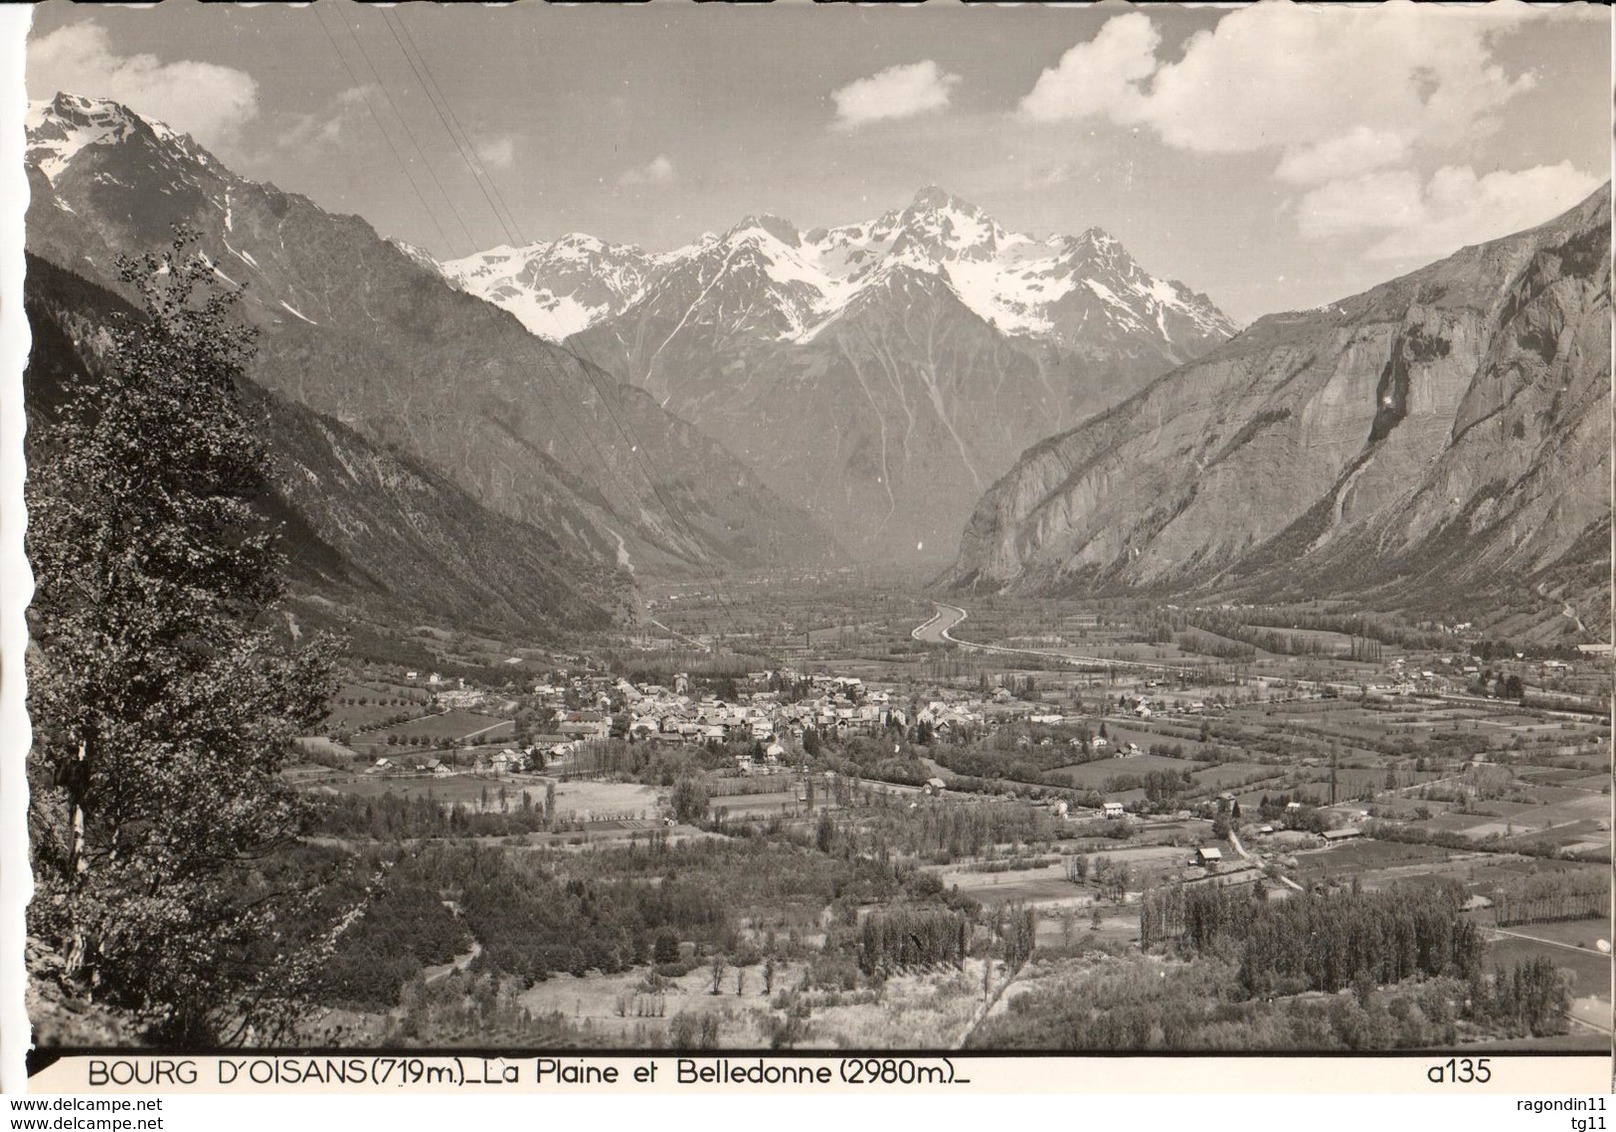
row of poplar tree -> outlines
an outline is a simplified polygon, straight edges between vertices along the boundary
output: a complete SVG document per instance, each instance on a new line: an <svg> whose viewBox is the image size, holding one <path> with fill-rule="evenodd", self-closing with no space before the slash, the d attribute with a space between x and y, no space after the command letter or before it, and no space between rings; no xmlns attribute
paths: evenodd
<svg viewBox="0 0 1616 1132"><path fill-rule="evenodd" d="M1213 953L1238 956L1241 985L1250 994L1292 993L1302 990L1338 991L1364 974L1381 984L1398 982L1416 975L1470 978L1480 969L1484 945L1478 926L1460 916L1461 894L1441 885L1399 886L1380 892L1344 892L1331 895L1297 894L1280 901L1269 901L1245 886L1182 884L1147 893L1141 909L1141 939L1146 948L1172 939L1192 954Z"/></svg>

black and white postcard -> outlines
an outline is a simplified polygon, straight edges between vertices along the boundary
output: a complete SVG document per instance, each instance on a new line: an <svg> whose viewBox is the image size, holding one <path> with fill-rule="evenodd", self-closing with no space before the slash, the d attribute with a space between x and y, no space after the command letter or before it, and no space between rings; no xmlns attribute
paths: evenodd
<svg viewBox="0 0 1616 1132"><path fill-rule="evenodd" d="M7 407L20 442L6 667L27 720L8 727L9 873L29 1032L8 1026L11 1056L86 1085L168 1088L148 1054L256 1056L254 1086L378 1084L377 1054L461 1065L579 1084L615 1058L686 1058L710 1085L784 1084L822 1064L884 1086L935 1085L1059 1058L1178 1057L1185 1073L1239 1073L1254 1055L1336 1059L1405 1053L1461 1077L1490 1056L1608 1077L1611 1045L1611 12L1591 5L887 6L190 4L40 7L26 35L25 238L7 316L26 315L27 359Z"/></svg>

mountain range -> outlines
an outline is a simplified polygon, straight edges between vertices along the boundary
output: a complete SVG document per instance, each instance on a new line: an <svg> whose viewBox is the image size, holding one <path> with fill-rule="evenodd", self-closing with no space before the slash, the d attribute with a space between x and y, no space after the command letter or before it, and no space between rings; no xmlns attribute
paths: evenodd
<svg viewBox="0 0 1616 1132"><path fill-rule="evenodd" d="M660 407L652 397L527 331L515 317L450 285L433 263L414 249L383 239L361 218L329 214L305 198L237 176L191 139L114 103L64 94L29 107L26 166L32 196L26 222L29 253L118 293L117 255L146 253L170 244L176 222L195 229L220 281L247 287L239 311L262 332L251 378L287 406L306 411L297 436L312 443L314 423L327 430L327 455L358 451L393 465L372 464L369 474L387 479L408 469L431 475L434 486L457 492L453 508L481 508L473 524L487 540L479 553L498 554L502 530L523 546L538 532L579 580L617 571L709 576L719 570L823 560L835 554L835 540L815 519L769 490L752 471L719 444ZM356 548L384 523L447 520L447 510L388 518L356 495L352 477L322 477L304 500L308 514L322 513L335 550L360 556L349 564L359 577L378 564ZM390 564L430 586L442 560ZM351 505L373 517L368 531L340 518ZM593 592L593 603L609 608L618 602L614 583ZM426 540L437 544L466 535L440 526ZM525 569L524 550L489 576Z"/></svg>
<svg viewBox="0 0 1616 1132"><path fill-rule="evenodd" d="M1144 272L1116 239L1099 230L1042 239L1008 231L977 207L931 186L906 206L865 222L803 233L779 216L756 216L669 253L656 254L578 234L521 248L504 247L442 265L447 276L651 395L755 467L768 485L821 518L857 555L887 561L946 556L974 501L1030 442L1123 399L1152 378L1226 340L1238 328L1203 295Z"/></svg>
<svg viewBox="0 0 1616 1132"><path fill-rule="evenodd" d="M36 336L27 382L33 445L48 443L53 398L95 373L109 320L132 317L116 258L166 247L177 222L194 228L221 283L247 286L240 310L262 332L245 399L269 435L274 472L265 505L284 522L305 591L389 614L552 634L607 625L631 615L635 579L830 563L845 549L879 562L946 562L945 587L1035 594L1187 593L1250 601L1360 595L1371 609L1535 608L1532 632L1601 636L1610 616L1610 186L1559 218L1317 309L1268 315L1241 332L1203 296L1148 274L1105 232L1039 239L1007 231L975 207L935 188L873 221L807 232L763 215L664 255L576 236L445 264L296 195L237 176L191 139L109 102L64 95L29 108L26 307Z"/></svg>
<svg viewBox="0 0 1616 1132"><path fill-rule="evenodd" d="M1333 305L1263 317L1240 335L1097 417L1036 444L986 493L966 526L959 555L943 581L954 589L1050 594L1148 589L1245 594L1259 600L1364 594L1383 603L1463 610L1479 601L1547 606L1553 636L1581 624L1602 640L1610 622L1611 456L1610 188L1608 184L1577 207L1540 227L1477 246Z"/></svg>

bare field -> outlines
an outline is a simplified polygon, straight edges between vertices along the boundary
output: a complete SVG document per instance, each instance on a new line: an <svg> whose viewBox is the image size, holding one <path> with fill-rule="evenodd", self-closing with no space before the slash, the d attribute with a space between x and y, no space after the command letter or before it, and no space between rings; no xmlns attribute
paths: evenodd
<svg viewBox="0 0 1616 1132"><path fill-rule="evenodd" d="M1100 789L1105 781L1124 775L1143 776L1153 771L1164 771L1179 773L1186 769L1197 769L1202 765L1185 760L1145 754L1119 758L1108 758L1056 768L1048 773L1064 777L1069 784L1080 789Z"/></svg>
<svg viewBox="0 0 1616 1132"><path fill-rule="evenodd" d="M653 993L645 990L648 971L643 967L613 975L592 972L582 977L560 974L535 984L519 996L520 1004L535 1015L559 1014L568 1021L620 1046L663 1044L669 1039L669 1026L677 1015L710 1016L718 1023L718 1048L768 1047L767 1019L772 1013L769 998L763 995L763 979L759 968L746 969L747 984L740 995L735 994L735 969L728 970L719 995L710 994L711 978L706 967L698 967L683 977L659 980L661 989ZM781 964L775 988L788 984L794 973L791 965Z"/></svg>
<svg viewBox="0 0 1616 1132"><path fill-rule="evenodd" d="M1242 763L1226 763L1194 771L1194 786L1199 789L1230 790L1234 789L1260 791L1268 780L1280 781L1289 773L1291 768L1274 764ZM1245 785L1250 778L1259 780Z"/></svg>
<svg viewBox="0 0 1616 1132"><path fill-rule="evenodd" d="M657 811L657 791L655 787L633 783L620 783L593 781L563 781L556 784L555 804L557 813L564 815L571 811L587 820L587 816L644 811L654 816Z"/></svg>
<svg viewBox="0 0 1616 1132"><path fill-rule="evenodd" d="M1436 846L1361 839L1319 849L1305 850L1295 854L1299 875L1337 878L1408 866L1426 867L1447 861L1454 856L1453 851Z"/></svg>
<svg viewBox="0 0 1616 1132"><path fill-rule="evenodd" d="M423 775L331 775L318 784L333 793L346 793L361 797L391 795L406 798L430 798L445 804L461 804L498 810L501 790L512 807L520 805L521 795L526 794L535 805L542 805L551 779L532 775L495 777L467 773L438 777ZM658 810L657 788L638 784L589 781L555 782L555 805L558 818L587 821L643 814L654 818Z"/></svg>
<svg viewBox="0 0 1616 1132"><path fill-rule="evenodd" d="M1487 962L1489 966L1511 966L1521 960L1544 956L1557 966L1575 972L1576 980L1572 989L1575 996L1596 996L1610 1002L1612 985L1610 956L1600 954L1594 947L1595 940L1609 937L1609 924L1590 920L1566 924L1525 926L1507 929L1488 929ZM1546 929L1569 929L1556 933L1573 940L1568 947L1564 941L1546 939ZM1577 941L1583 942L1586 946L1577 947Z"/></svg>
<svg viewBox="0 0 1616 1132"><path fill-rule="evenodd" d="M717 1049L769 1048L773 1028L786 1017L764 990L761 965L744 968L725 967L718 994L713 994L711 971L703 965L676 979L662 979L660 992L647 994L644 968L615 975L557 976L535 985L520 995L521 1005L536 1015L557 1014L616 1045L662 1044L672 1039L676 1018L711 1019ZM878 991L835 992L818 989L801 993L811 1012L793 1046L812 1049L955 1048L982 1008L982 959L966 959L963 970L950 969L890 976ZM774 985L775 995L800 985L808 966L800 963L779 963ZM737 973L743 981L737 995Z"/></svg>
<svg viewBox="0 0 1616 1132"><path fill-rule="evenodd" d="M712 807L715 814L722 810L729 819L796 818L808 813L804 801L798 799L794 793L781 792L761 795L740 795L712 799ZM827 810L834 811L840 809L834 801L828 801L821 796L816 798L814 814Z"/></svg>
<svg viewBox="0 0 1616 1132"><path fill-rule="evenodd" d="M952 866L936 870L945 887L958 886L960 892L989 905L1002 902L1021 901L1041 903L1056 901L1087 904L1092 898L1092 891L1067 879L1065 861L1045 868L988 873Z"/></svg>

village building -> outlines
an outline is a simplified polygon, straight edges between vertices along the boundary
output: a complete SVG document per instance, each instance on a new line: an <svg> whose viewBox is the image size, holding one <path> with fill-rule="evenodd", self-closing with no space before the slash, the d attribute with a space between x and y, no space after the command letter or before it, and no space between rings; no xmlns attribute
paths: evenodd
<svg viewBox="0 0 1616 1132"><path fill-rule="evenodd" d="M568 713L558 722L558 729L562 735L569 738L586 739L602 739L608 736L610 729L609 719L598 711L577 711Z"/></svg>

